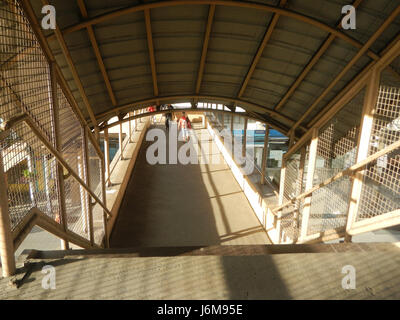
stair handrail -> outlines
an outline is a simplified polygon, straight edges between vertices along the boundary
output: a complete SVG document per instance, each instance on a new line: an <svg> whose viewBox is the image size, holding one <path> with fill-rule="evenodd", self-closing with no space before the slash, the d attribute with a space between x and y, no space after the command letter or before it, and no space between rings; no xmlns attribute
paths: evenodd
<svg viewBox="0 0 400 320"><path fill-rule="evenodd" d="M278 212L287 207L293 204L297 201L307 197L311 195L316 191L327 185L332 183L341 178L345 176L353 176L357 172L363 169L371 163L375 161L379 158L387 154L400 147L400 140L393 143L363 160L344 170L332 177L327 179L321 183L313 187L307 191L297 196L290 199L283 204L273 209L272 212L275 216L278 216Z"/></svg>
<svg viewBox="0 0 400 320"><path fill-rule="evenodd" d="M26 237L30 232L34 226L37 226L60 238L72 243L80 247L87 249L98 249L103 248L95 243L92 244L91 242L80 235L73 231L63 229L62 226L49 217L38 208L36 207L32 207L27 214L14 231L13 229L12 235L14 251L19 247Z"/></svg>
<svg viewBox="0 0 400 320"><path fill-rule="evenodd" d="M97 203L104 209L108 216L112 217L112 214L100 199L96 195L78 175L74 171L63 158L61 154L52 146L42 134L40 130L32 120L27 113L22 113L6 121L1 124L2 132L0 132L0 140L2 140L4 136L8 135L9 131L18 124L24 121L32 131L48 150L57 160L68 172L68 175L71 175L90 195L95 201Z"/></svg>

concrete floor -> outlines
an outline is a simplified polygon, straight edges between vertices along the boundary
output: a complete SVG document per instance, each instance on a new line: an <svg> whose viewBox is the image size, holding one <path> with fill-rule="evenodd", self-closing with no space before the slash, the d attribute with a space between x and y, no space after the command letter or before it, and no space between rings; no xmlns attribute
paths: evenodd
<svg viewBox="0 0 400 320"><path fill-rule="evenodd" d="M216 249L215 255L138 257L116 254L93 256L83 254L42 259L31 259L27 268L19 277L25 276L19 288L9 286L7 279L0 279L0 299L173 299L305 299L400 299L400 250L395 248L369 248L365 251L346 246L349 251L339 252L274 254L240 255L219 255ZM53 266L56 272L55 277L56 288L48 291L42 287L42 281L46 275L41 272L45 265ZM355 288L345 290L342 286L343 278L347 275L342 272L344 266L354 266L355 274ZM222 246L223 249L235 246ZM316 252L321 248L316 247Z"/></svg>
<svg viewBox="0 0 400 320"><path fill-rule="evenodd" d="M153 142L144 142L139 155L120 210L111 238L110 244L113 248L144 246L202 246L222 244L268 244L269 240L246 198L208 133L206 129L195 129L194 133L199 139L200 148L202 153L213 157L213 163L207 164L183 164L150 165L146 159L146 150ZM164 130L164 125L156 125L157 128ZM184 143L178 142L178 150Z"/></svg>

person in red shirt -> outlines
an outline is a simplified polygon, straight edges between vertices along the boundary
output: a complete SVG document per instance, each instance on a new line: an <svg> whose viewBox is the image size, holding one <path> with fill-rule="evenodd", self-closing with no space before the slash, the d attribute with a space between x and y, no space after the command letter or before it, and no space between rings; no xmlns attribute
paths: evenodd
<svg viewBox="0 0 400 320"><path fill-rule="evenodd" d="M156 110L155 106L149 106L147 109L147 110L149 113L153 112L157 111ZM154 124L155 122L155 116L151 116L151 123Z"/></svg>
<svg viewBox="0 0 400 320"><path fill-rule="evenodd" d="M182 135L182 138L186 141L188 141L188 123L187 118L185 114L183 111L182 116L179 120L178 125L178 130L180 130Z"/></svg>

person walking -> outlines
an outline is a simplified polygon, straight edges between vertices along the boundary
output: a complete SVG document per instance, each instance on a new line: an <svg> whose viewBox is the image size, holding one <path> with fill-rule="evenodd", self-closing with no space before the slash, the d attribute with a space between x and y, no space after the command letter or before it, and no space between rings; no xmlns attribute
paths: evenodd
<svg viewBox="0 0 400 320"><path fill-rule="evenodd" d="M170 123L171 120L172 122L172 113L170 112L166 112L165 117L165 123L166 131L169 131ZM170 110L173 109L171 105L167 105L166 108L166 110Z"/></svg>
<svg viewBox="0 0 400 320"><path fill-rule="evenodd" d="M187 125L187 135L189 141L191 139L189 138L193 135L192 124L189 118L189 116L186 117Z"/></svg>
<svg viewBox="0 0 400 320"><path fill-rule="evenodd" d="M187 141L188 139L188 133L187 128L188 130L187 118L184 111L183 113L182 111L182 116L179 120L178 125L178 129L181 133L181 135L184 141Z"/></svg>
<svg viewBox="0 0 400 320"><path fill-rule="evenodd" d="M147 108L147 111L150 113L157 111L156 110L155 106L151 106ZM154 124L155 122L155 116L153 115L150 116L151 124Z"/></svg>

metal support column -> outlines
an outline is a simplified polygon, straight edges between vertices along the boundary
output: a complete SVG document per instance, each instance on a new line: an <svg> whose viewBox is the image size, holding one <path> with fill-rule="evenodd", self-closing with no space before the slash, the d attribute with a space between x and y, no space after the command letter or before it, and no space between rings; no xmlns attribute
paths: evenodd
<svg viewBox="0 0 400 320"><path fill-rule="evenodd" d="M90 190L91 188L91 182L90 177L89 162L88 141L88 135L87 128L82 128L83 134L83 153L84 175L85 179L84 181L89 188ZM88 201L88 212L89 232L89 236L91 245L94 246L95 243L94 238L93 217L93 207L92 200L91 196L87 193Z"/></svg>
<svg viewBox="0 0 400 320"><path fill-rule="evenodd" d="M101 176L102 192L103 198L102 200L104 205L107 206L107 196L106 192L105 173L105 162L101 160L100 172L101 170ZM107 228L108 222L107 224L108 220L107 212L103 209L103 218L104 238L104 244L105 248L109 248L109 238Z"/></svg>
<svg viewBox="0 0 400 320"><path fill-rule="evenodd" d="M135 117L134 122L134 130L136 133L137 129L137 120ZM134 116L138 115L137 114L136 109L133 113Z"/></svg>
<svg viewBox="0 0 400 320"><path fill-rule="evenodd" d="M244 129L242 145L242 157L245 157L246 155L247 136L247 129L248 123L248 119L246 116L244 124Z"/></svg>
<svg viewBox="0 0 400 320"><path fill-rule="evenodd" d="M59 109L57 89L57 77L56 66L53 62L52 64L50 64L51 93L52 105L52 118L55 141L55 147L58 152L62 153L62 142L60 134L59 113ZM57 162L56 174L57 176L57 190L59 202L59 214L60 222L65 232L68 230L66 215L65 185L64 182L64 170L62 165ZM62 249L66 250L69 249L69 244L66 240L61 240Z"/></svg>
<svg viewBox="0 0 400 320"><path fill-rule="evenodd" d="M296 195L302 194L301 193L303 188L304 172L305 163L306 157L306 147L302 147L301 151L299 168L296 187ZM293 216L293 229L295 230L293 238L293 243L296 243L298 241L299 231L300 211L301 203L302 199L295 202L295 210Z"/></svg>
<svg viewBox="0 0 400 320"><path fill-rule="evenodd" d="M319 130L316 128L314 128L309 152L309 157L306 183L305 190L306 191L310 190L313 186L314 174L316 166L317 153L318 141L318 136ZM308 226L311 209L311 195L304 199L304 208L302 214L302 223L301 230L300 241L307 236Z"/></svg>
<svg viewBox="0 0 400 320"><path fill-rule="evenodd" d="M380 77L376 70L374 71L369 81L366 94L362 114L361 129L359 132L358 141L358 147L357 162L364 160L368 157L368 152L372 129L373 129L373 112L378 98L379 90ZM351 228L353 223L355 222L362 190L363 180L363 171L356 173L353 181L349 206L347 218L345 242L351 242L352 238L348 233Z"/></svg>
<svg viewBox="0 0 400 320"><path fill-rule="evenodd" d="M105 170L106 182L106 186L109 187L111 186L110 171L110 157L109 138L108 130L106 127L104 130L104 154Z"/></svg>
<svg viewBox="0 0 400 320"><path fill-rule="evenodd" d="M120 160L124 160L123 151L123 131L122 122L119 126L119 142L120 156Z"/></svg>
<svg viewBox="0 0 400 320"><path fill-rule="evenodd" d="M132 143L133 142L132 135L132 120L130 120L128 121L129 127L129 143ZM128 114L128 118L130 118L132 115L130 111Z"/></svg>
<svg viewBox="0 0 400 320"><path fill-rule="evenodd" d="M263 186L265 183L265 177L267 164L268 150L269 132L269 127L267 124L266 127L264 141L264 146L262 158L261 173L261 180L260 182Z"/></svg>
<svg viewBox="0 0 400 320"><path fill-rule="evenodd" d="M4 170L4 166L2 157L2 153L0 151L0 185L2 186L0 189L0 253L2 269L2 273L3 277L8 277L14 275L16 271L16 266L15 261L13 240L11 232L11 224L9 212L8 201L8 196L7 192L8 188L7 182L7 178L6 174Z"/></svg>

